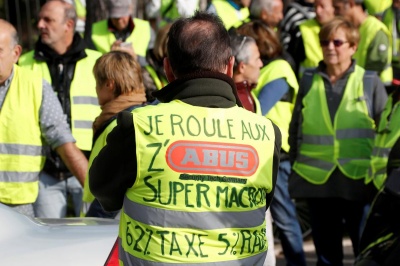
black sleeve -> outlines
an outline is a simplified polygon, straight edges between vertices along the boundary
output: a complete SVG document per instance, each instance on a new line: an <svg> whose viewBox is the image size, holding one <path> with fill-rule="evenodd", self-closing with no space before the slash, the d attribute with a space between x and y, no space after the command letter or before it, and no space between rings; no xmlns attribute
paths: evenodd
<svg viewBox="0 0 400 266"><path fill-rule="evenodd" d="M388 162L387 167L387 174L388 176L393 175L392 172L393 170L394 172L397 168L397 173L399 173L400 171L400 138L398 138L396 142L393 146L389 154ZM399 176L396 177L400 180Z"/></svg>
<svg viewBox="0 0 400 266"><path fill-rule="evenodd" d="M373 119L375 120L375 124L378 125L380 120L381 114L384 111L388 97L384 84L383 84L380 79L376 74L375 77L374 83L373 102Z"/></svg>
<svg viewBox="0 0 400 266"><path fill-rule="evenodd" d="M290 147L289 154L289 159L293 167L294 161L296 160L298 149L299 144L300 146L300 131L299 129L302 123L302 109L303 107L302 102L305 92L304 93L305 83L305 78L303 77L299 85L299 89L292 115L291 121L289 127L289 132L288 143Z"/></svg>
<svg viewBox="0 0 400 266"><path fill-rule="evenodd" d="M102 149L94 160L89 170L89 187L94 196L98 199L102 206L107 211L115 211L122 208L124 196L127 189L131 187L135 182L137 165L135 146L136 147L132 113L125 111L118 114L117 121L117 126L111 131L107 137L107 145Z"/></svg>
<svg viewBox="0 0 400 266"><path fill-rule="evenodd" d="M271 202L274 194L274 190L276 183L278 172L280 160L280 155L282 140L280 129L273 123L272 124L274 129L275 137L275 142L273 160L273 176L272 174L273 180L272 179L273 188L271 192L272 193L267 194L266 197L266 203Z"/></svg>
<svg viewBox="0 0 400 266"><path fill-rule="evenodd" d="M306 59L305 50L302 36L299 27L297 27L294 31L293 35L288 45L287 51L292 57L295 63L296 68L295 71L296 76L298 76L300 64L302 62Z"/></svg>

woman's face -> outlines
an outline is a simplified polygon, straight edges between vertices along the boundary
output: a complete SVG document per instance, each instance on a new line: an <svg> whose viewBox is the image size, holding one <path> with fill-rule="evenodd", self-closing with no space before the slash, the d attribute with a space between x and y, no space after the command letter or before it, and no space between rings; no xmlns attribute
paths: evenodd
<svg viewBox="0 0 400 266"><path fill-rule="evenodd" d="M328 40L320 40L323 53L323 59L326 65L331 66L335 66L351 64L352 57L356 50L356 46L351 46L346 37L345 31L340 28L332 34Z"/></svg>

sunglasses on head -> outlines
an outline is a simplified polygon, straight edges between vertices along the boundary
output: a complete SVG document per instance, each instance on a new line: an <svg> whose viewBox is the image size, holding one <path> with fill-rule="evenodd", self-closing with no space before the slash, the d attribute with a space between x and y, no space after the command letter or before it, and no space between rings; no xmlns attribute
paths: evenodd
<svg viewBox="0 0 400 266"><path fill-rule="evenodd" d="M335 47L339 47L343 45L344 43L348 43L348 41L338 40L340 39L336 39L332 40L322 40L321 39L320 44L322 47L326 47L329 46L330 42L334 42L333 43Z"/></svg>

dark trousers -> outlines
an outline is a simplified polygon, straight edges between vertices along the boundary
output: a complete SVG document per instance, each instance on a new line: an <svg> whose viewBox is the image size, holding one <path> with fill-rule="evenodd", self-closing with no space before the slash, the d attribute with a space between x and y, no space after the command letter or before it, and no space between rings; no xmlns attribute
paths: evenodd
<svg viewBox="0 0 400 266"><path fill-rule="evenodd" d="M354 255L356 257L359 252L358 248L359 244L361 228L365 215L365 203L346 200L338 198L312 198L307 200L309 207L313 239L318 259L317 266L321 266L330 265L339 266L343 265L343 248L342 244L344 233L347 232L352 242Z"/></svg>

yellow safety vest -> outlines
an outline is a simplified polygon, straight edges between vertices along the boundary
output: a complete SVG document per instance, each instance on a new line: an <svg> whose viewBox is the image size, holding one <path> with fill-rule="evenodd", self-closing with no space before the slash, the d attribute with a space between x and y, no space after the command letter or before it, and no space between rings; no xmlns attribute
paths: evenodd
<svg viewBox="0 0 400 266"><path fill-rule="evenodd" d="M374 146L372 152L370 169L369 167L366 178L366 182L367 184L373 181L377 189L381 189L386 179L386 173L389 153L400 136L400 102L396 102L393 106L393 98L389 97L388 101L382 114L374 143Z"/></svg>
<svg viewBox="0 0 400 266"><path fill-rule="evenodd" d="M359 29L360 34L361 38L360 42L356 52L353 57L358 65L364 68L365 67L368 49L372 41L375 37L377 32L381 30L388 36L389 40L388 55L388 59L387 64L385 68L379 75L382 82L387 85L392 83L393 77L393 71L391 66L392 54L392 45L391 35L386 26L380 21L376 18L372 16L368 16L366 20L362 24Z"/></svg>
<svg viewBox="0 0 400 266"><path fill-rule="evenodd" d="M14 65L14 76L11 82L8 92L0 112L0 202L8 204L27 204L35 202L38 194L38 181L39 173L44 166L45 158L42 154L42 143L39 112L42 101L42 79L32 72Z"/></svg>
<svg viewBox="0 0 400 266"><path fill-rule="evenodd" d="M137 56L139 61L142 65L145 60L146 52L147 52L151 37L151 31L150 22L136 18L134 18L133 21L135 26L133 31L129 37L127 38L125 42L131 42L134 50ZM103 20L93 24L92 29L92 40L96 48L99 52L104 53L109 52L112 45L116 40L115 35L108 30L108 20Z"/></svg>
<svg viewBox="0 0 400 266"><path fill-rule="evenodd" d="M191 264L212 265L263 265L268 245L265 234L265 211L271 202L266 202L266 194L272 191L272 169L275 137L272 123L267 119L239 107L226 108L208 108L192 106L176 100L175 101L136 109L133 112L136 141L137 171L135 184L126 191L120 222L119 242L121 246L119 255L120 265L169 265L174 264L187 265Z"/></svg>
<svg viewBox="0 0 400 266"><path fill-rule="evenodd" d="M95 158L96 158L101 149L105 146L107 142L106 139L109 133L113 130L116 125L116 119L110 123L106 128L99 136L96 140L91 151L91 152L88 163L88 168L89 170ZM83 191L83 199L82 197L83 202L89 203L93 202L95 198L91 192L89 186L89 173L87 173L86 176Z"/></svg>
<svg viewBox="0 0 400 266"><path fill-rule="evenodd" d="M149 72L150 76L155 84L157 89L159 90L168 84L168 81L163 77L160 78L153 67L149 65L145 66L145 68L148 72Z"/></svg>
<svg viewBox="0 0 400 266"><path fill-rule="evenodd" d="M323 56L322 49L320 45L319 34L321 27L315 18L313 19L307 20L300 24L299 28L302 35L303 42L304 46L306 59L302 62L300 62L299 73L298 72L300 78L307 69L308 69L317 67L319 62L323 60Z"/></svg>
<svg viewBox="0 0 400 266"><path fill-rule="evenodd" d="M367 8L368 12L368 14L373 15L378 15L385 11L384 10L388 8L392 5L392 0L364 0L365 7Z"/></svg>
<svg viewBox="0 0 400 266"><path fill-rule="evenodd" d="M86 8L82 3L81 0L74 0L76 11L78 18L86 18L86 13L87 15Z"/></svg>
<svg viewBox="0 0 400 266"><path fill-rule="evenodd" d="M295 101L297 96L299 86L295 75L292 69L286 60L279 59L271 62L265 66L261 69L257 87L253 91L257 98L260 93L262 88L268 83L281 78L284 78L289 85L290 88L294 90L292 102L278 101L269 111L265 116L273 121L280 129L282 136L282 148L285 152L289 152L290 147L288 142L289 132L289 126L291 119Z"/></svg>
<svg viewBox="0 0 400 266"><path fill-rule="evenodd" d="M400 68L400 37L397 32L397 27L400 22L398 20L397 24L396 21L393 10L390 6L383 14L382 21L387 27L392 37L392 66L399 68Z"/></svg>
<svg viewBox="0 0 400 266"><path fill-rule="evenodd" d="M326 96L324 83L320 75L314 74L311 87L302 102L304 107L302 110L303 121L301 127L301 142L298 154L293 169L308 182L319 185L326 182L336 167L340 169L343 174L352 179L358 179L365 178L365 174L369 166L375 132L374 131L375 126L374 121L368 114L368 107L364 95L363 77L365 72L363 68L356 66L354 71L350 76L347 82L343 97L335 116L334 121L331 122Z"/></svg>
<svg viewBox="0 0 400 266"><path fill-rule="evenodd" d="M212 4L213 4L216 10L218 16L220 17L224 24L226 29L228 30L232 27L237 27L241 25L243 21L249 17L250 13L249 14L249 9L246 7L239 10L236 10L228 1L224 0L212 0Z"/></svg>
<svg viewBox="0 0 400 266"><path fill-rule="evenodd" d="M161 20L159 24L158 28L164 27L167 23L171 23L177 19L181 17L176 6L176 1L172 0L162 0L161 3L160 13L161 15ZM199 0L193 0L191 1L196 1L196 5L197 5L199 9Z"/></svg>
<svg viewBox="0 0 400 266"><path fill-rule="evenodd" d="M76 140L76 144L79 149L89 151L91 150L93 133L92 128L93 121L97 117L101 110L99 106L96 91L96 83L92 71L94 65L97 59L102 55L98 52L87 49L85 51L88 56L78 61L75 68L74 77L71 84L70 91L71 113L71 128L73 136ZM34 51L30 51L19 58L19 65L32 70L50 83L52 83L50 73L46 62L42 61L36 61L33 57Z"/></svg>

